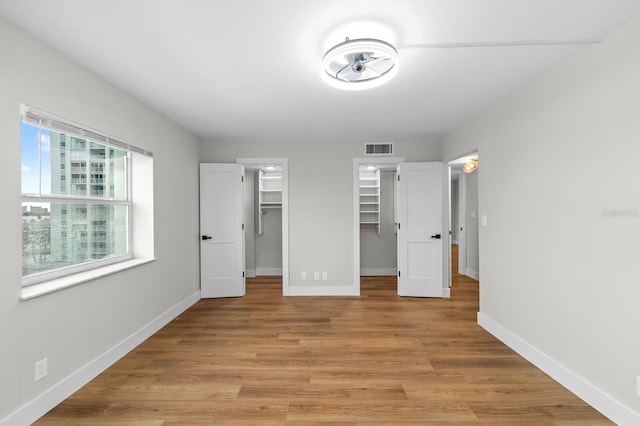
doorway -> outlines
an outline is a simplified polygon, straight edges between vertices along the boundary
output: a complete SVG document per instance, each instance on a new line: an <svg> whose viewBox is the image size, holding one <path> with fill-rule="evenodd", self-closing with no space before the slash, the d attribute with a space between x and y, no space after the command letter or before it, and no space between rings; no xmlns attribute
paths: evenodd
<svg viewBox="0 0 640 426"><path fill-rule="evenodd" d="M442 162L413 162L407 163L401 158L389 157L385 158L354 158L353 171L354 286L357 294L360 294L361 258L361 233L371 227L376 231L381 223L376 217L380 210L370 209L371 199L380 201L379 194L370 192L372 186L368 182L379 177L372 176L373 172L379 174L380 169L397 170L397 174L393 180L394 219L393 224L394 236L389 241L396 241L396 254L397 290L399 295L411 297L443 297L445 293L443 287L443 250L447 240L442 238L446 224L443 218L444 170Z"/></svg>
<svg viewBox="0 0 640 426"><path fill-rule="evenodd" d="M395 276L397 272L397 235L395 209L395 182L396 174L395 165L383 166L369 164L360 166L360 276Z"/></svg>
<svg viewBox="0 0 640 426"><path fill-rule="evenodd" d="M397 276L397 247L396 214L395 179L397 165L404 162L404 158L394 157L378 158L371 157L367 158L353 158L353 171L354 251L354 275L353 280L360 292L360 276L378 276L382 275Z"/></svg>
<svg viewBox="0 0 640 426"><path fill-rule="evenodd" d="M284 158L238 158L236 163L243 164L245 171L244 214L245 218L245 271L248 278L259 276L282 276L282 288L284 293L289 284L288 209L288 160Z"/></svg>
<svg viewBox="0 0 640 426"><path fill-rule="evenodd" d="M476 165L479 157L476 151L449 162L450 179L449 184L449 234L450 272L452 267L451 259L457 255L457 273L479 281L479 229L478 174L477 169L466 173L463 169L464 165L475 159ZM449 273L449 285L452 285L452 273Z"/></svg>

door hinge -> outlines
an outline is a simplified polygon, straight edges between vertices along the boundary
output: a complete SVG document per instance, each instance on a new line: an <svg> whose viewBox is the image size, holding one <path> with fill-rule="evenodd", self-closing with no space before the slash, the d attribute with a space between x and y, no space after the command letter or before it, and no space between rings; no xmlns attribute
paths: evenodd
<svg viewBox="0 0 640 426"><path fill-rule="evenodd" d="M241 182L244 182L244 176L241 176Z"/></svg>
<svg viewBox="0 0 640 426"><path fill-rule="evenodd" d="M397 180L400 181L400 175L397 175Z"/></svg>
<svg viewBox="0 0 640 426"><path fill-rule="evenodd" d="M401 225L399 222L398 224L398 229L402 228L401 227Z"/></svg>
<svg viewBox="0 0 640 426"><path fill-rule="evenodd" d="M401 272L402 271L398 270L398 277L401 277Z"/></svg>
<svg viewBox="0 0 640 426"><path fill-rule="evenodd" d="M243 278L245 277L245 273L244 270L242 274Z"/></svg>
<svg viewBox="0 0 640 426"><path fill-rule="evenodd" d="M242 225L242 230L246 229L245 228L245 226L243 223Z"/></svg>

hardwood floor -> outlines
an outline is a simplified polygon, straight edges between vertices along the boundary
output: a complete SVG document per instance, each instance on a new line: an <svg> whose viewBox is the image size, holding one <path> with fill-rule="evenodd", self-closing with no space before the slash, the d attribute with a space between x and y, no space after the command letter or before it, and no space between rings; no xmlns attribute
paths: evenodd
<svg viewBox="0 0 640 426"><path fill-rule="evenodd" d="M398 298L395 277L363 277L360 297L282 297L280 278L266 277L247 280L247 297L232 299L203 299L38 421L36 425L128 425L151 426L227 424L244 425L367 425L428 424L483 425L607 425L612 423L475 324L478 307L478 282L455 274L451 299Z"/></svg>

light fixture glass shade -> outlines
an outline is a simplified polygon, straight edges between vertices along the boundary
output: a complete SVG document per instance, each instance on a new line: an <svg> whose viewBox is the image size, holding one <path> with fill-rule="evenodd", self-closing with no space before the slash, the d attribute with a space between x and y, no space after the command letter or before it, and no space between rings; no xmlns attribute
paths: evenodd
<svg viewBox="0 0 640 426"><path fill-rule="evenodd" d="M478 159L474 158L465 163L463 167L463 172L466 173L470 173L478 169Z"/></svg>
<svg viewBox="0 0 640 426"><path fill-rule="evenodd" d="M356 39L352 40L348 39L344 42L339 44L327 51L322 60L323 68L323 75L328 84L338 88L348 90L362 90L380 86L394 77L398 70L398 54L396 49L390 44L381 40L373 39Z"/></svg>

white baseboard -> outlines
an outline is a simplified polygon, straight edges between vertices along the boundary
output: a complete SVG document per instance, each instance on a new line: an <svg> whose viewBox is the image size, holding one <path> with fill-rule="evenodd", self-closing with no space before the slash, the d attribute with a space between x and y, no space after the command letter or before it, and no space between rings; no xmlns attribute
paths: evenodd
<svg viewBox="0 0 640 426"><path fill-rule="evenodd" d="M474 279L477 281L481 280L480 279L479 272L468 268L465 271L465 275Z"/></svg>
<svg viewBox="0 0 640 426"><path fill-rule="evenodd" d="M451 296L451 291L450 287L446 287L444 288L443 289L443 293L442 297L445 298L450 298Z"/></svg>
<svg viewBox="0 0 640 426"><path fill-rule="evenodd" d="M363 268L359 271L361 276L397 276L397 268Z"/></svg>
<svg viewBox="0 0 640 426"><path fill-rule="evenodd" d="M257 267L255 273L256 276L281 276L282 274L282 268L269 268Z"/></svg>
<svg viewBox="0 0 640 426"><path fill-rule="evenodd" d="M614 422L619 425L640 425L640 414L627 407L565 367L550 357L480 312L477 314L478 324L490 333L573 393Z"/></svg>
<svg viewBox="0 0 640 426"><path fill-rule="evenodd" d="M252 270L245 270L245 277L248 278L255 278L256 276L256 270L254 269L250 269Z"/></svg>
<svg viewBox="0 0 640 426"><path fill-rule="evenodd" d="M155 333L195 303L200 299L200 291L189 296L113 347L69 376L57 383L40 395L0 421L0 426L30 425L76 391L93 379L133 349Z"/></svg>

